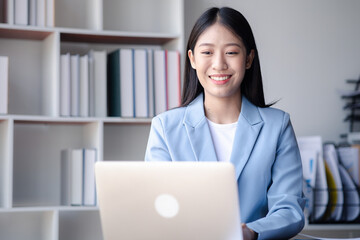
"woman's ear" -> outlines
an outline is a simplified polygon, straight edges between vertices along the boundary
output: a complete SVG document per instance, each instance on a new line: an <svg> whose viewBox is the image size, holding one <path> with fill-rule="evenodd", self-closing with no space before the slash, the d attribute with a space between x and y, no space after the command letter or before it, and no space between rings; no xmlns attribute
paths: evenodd
<svg viewBox="0 0 360 240"><path fill-rule="evenodd" d="M255 54L254 50L253 48L247 56L246 61L246 69L247 69L251 68L252 64Z"/></svg>
<svg viewBox="0 0 360 240"><path fill-rule="evenodd" d="M188 51L188 58L189 56L190 63L193 69L196 69L195 61L193 53L191 49L189 50Z"/></svg>

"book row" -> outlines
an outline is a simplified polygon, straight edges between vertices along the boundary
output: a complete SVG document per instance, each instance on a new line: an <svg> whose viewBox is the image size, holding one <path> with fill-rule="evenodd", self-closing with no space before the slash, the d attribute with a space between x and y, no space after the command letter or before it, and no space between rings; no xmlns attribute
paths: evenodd
<svg viewBox="0 0 360 240"><path fill-rule="evenodd" d="M180 70L180 55L178 51L159 50L147 49L118 49L112 52L90 50L88 54L82 56L78 55L62 54L60 64L60 116L92 116L101 117L112 116L110 117L146 118L150 117L180 105L180 93L181 89Z"/></svg>
<svg viewBox="0 0 360 240"><path fill-rule="evenodd" d="M304 182L304 193L307 199L306 208L310 221L319 223L336 222L358 222L360 219L360 194L359 190L360 182L360 145L356 144L349 144L338 146L332 143L323 143L320 136L310 136L308 137L299 137L298 142L302 161Z"/></svg>
<svg viewBox="0 0 360 240"><path fill-rule="evenodd" d="M13 6L9 6L12 2L8 0L0 0L0 8L1 6L0 15L0 23L13 23L17 25L27 25L47 27L54 27L54 0L13 0Z"/></svg>
<svg viewBox="0 0 360 240"><path fill-rule="evenodd" d="M97 150L89 148L84 148L82 149L67 149L61 150L61 205L70 206L95 206L96 204L95 174L94 171L95 163L97 160Z"/></svg>

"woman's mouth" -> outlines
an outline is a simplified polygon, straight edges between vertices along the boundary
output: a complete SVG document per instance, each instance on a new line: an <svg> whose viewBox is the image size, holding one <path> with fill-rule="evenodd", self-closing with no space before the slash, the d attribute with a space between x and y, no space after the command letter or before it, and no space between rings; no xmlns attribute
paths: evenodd
<svg viewBox="0 0 360 240"><path fill-rule="evenodd" d="M231 77L231 75L210 75L209 77L214 83L219 85L227 83Z"/></svg>

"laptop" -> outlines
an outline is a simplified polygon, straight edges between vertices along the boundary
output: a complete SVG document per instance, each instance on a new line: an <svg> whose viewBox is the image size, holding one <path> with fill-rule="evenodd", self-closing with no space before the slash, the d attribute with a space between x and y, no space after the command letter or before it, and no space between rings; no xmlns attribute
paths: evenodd
<svg viewBox="0 0 360 240"><path fill-rule="evenodd" d="M105 240L188 240L194 239L219 240L242 240L242 234L237 185L234 168L231 163L219 162L165 162L123 161L104 161L96 163L95 168L96 183L102 229Z"/></svg>

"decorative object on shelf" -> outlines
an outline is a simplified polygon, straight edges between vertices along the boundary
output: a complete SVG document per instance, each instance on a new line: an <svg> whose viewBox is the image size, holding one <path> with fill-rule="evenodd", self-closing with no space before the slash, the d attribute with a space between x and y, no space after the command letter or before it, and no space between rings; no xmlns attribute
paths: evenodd
<svg viewBox="0 0 360 240"><path fill-rule="evenodd" d="M347 104L344 107L345 110L350 110L350 114L345 117L344 121L349 121L350 125L349 126L349 132L353 132L358 131L360 130L360 126L357 126L356 122L360 122L360 116L359 112L360 108L360 77L359 80L347 80L346 82L350 84L354 84L354 90L352 91L343 91L340 93L342 98L346 100L347 100Z"/></svg>

